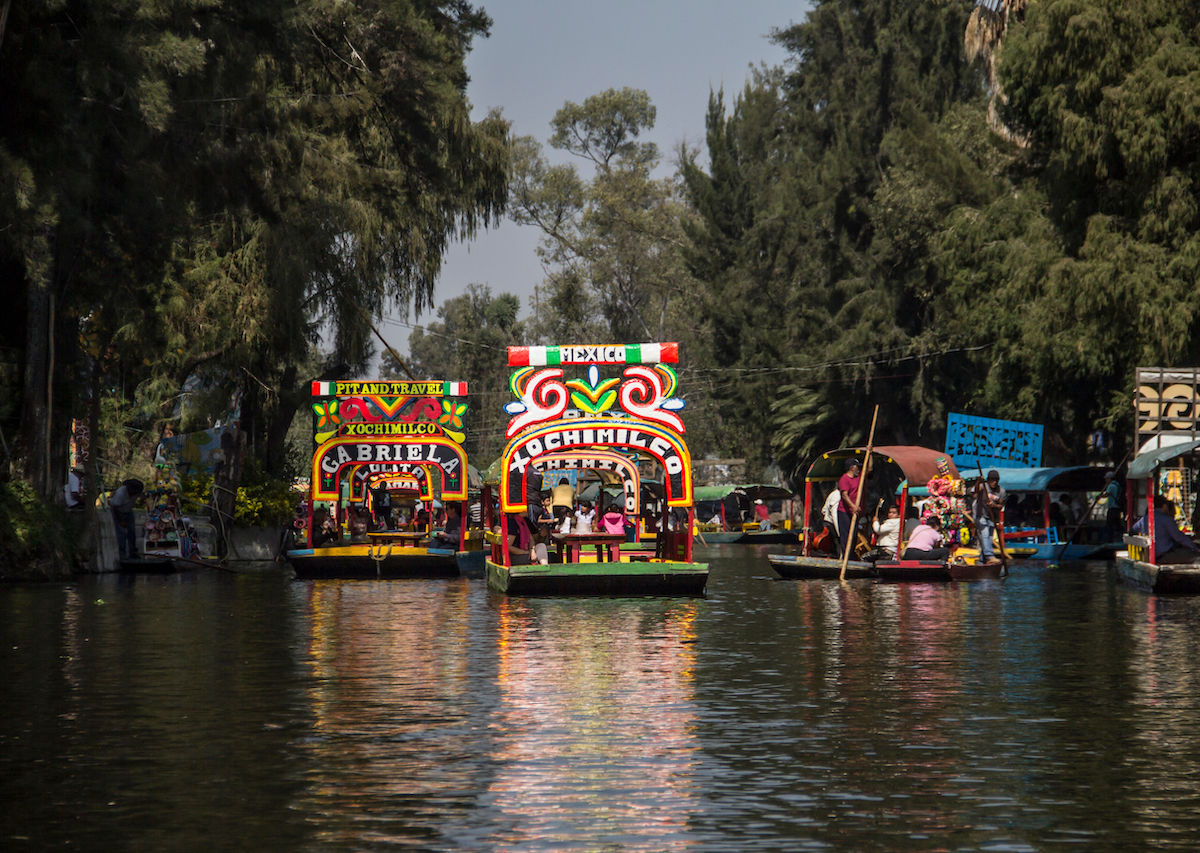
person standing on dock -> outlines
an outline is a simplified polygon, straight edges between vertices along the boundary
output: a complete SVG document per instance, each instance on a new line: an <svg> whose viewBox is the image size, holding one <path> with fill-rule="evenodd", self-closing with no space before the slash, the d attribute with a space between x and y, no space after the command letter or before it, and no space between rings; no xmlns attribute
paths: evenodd
<svg viewBox="0 0 1200 853"><path fill-rule="evenodd" d="M1110 471L1105 474L1106 485L1104 491L1104 496L1106 504L1106 525L1108 533L1108 541L1112 542L1119 541L1124 532L1124 525L1121 489L1115 478L1115 473Z"/></svg>
<svg viewBox="0 0 1200 853"><path fill-rule="evenodd" d="M1002 510L1007 497L1006 491L1000 484L999 472L994 469L988 471L985 480L977 482L974 489L974 498L972 511L979 543L981 562L992 562L995 558L993 548L993 535L997 527L997 521L1001 516Z"/></svg>
<svg viewBox="0 0 1200 853"><path fill-rule="evenodd" d="M112 514L117 540L120 559L134 559L138 558L134 512L136 500L144 491L144 484L138 479L128 479L110 496L109 505Z"/></svg>

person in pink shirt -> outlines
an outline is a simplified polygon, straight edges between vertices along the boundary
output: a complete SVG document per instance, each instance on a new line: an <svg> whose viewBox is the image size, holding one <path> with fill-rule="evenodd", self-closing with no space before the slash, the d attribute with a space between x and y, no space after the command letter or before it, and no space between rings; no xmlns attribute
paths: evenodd
<svg viewBox="0 0 1200 853"><path fill-rule="evenodd" d="M943 540L940 519L936 516L931 516L916 527L911 534L906 548L902 556L902 560L942 561L948 558L950 551L945 547L940 547Z"/></svg>
<svg viewBox="0 0 1200 853"><path fill-rule="evenodd" d="M599 527L605 532L611 534L624 534L625 530L625 516L615 504L610 504L605 512L600 518Z"/></svg>
<svg viewBox="0 0 1200 853"><path fill-rule="evenodd" d="M838 489L840 493L837 526L843 549L847 540L855 541L855 537L851 531L851 520L860 508L860 495L862 483L861 472L861 462L856 458L852 458L846 461L846 471L838 481Z"/></svg>

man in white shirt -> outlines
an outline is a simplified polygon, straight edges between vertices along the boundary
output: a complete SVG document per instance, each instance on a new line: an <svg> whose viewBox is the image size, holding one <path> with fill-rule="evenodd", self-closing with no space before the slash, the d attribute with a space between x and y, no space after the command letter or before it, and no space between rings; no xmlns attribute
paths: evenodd
<svg viewBox="0 0 1200 853"><path fill-rule="evenodd" d="M73 466L68 475L68 481L64 488L66 509L70 510L82 511L83 507L81 477L83 471L80 466Z"/></svg>

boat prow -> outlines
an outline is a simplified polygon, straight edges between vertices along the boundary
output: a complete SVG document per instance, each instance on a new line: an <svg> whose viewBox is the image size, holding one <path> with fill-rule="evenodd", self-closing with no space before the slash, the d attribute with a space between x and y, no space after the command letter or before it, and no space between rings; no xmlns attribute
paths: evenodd
<svg viewBox="0 0 1200 853"><path fill-rule="evenodd" d="M842 575L842 562L840 558L784 554L768 554L768 562L780 577L787 579L839 579ZM846 562L845 578L868 578L873 576L873 567L871 563L857 560L850 560Z"/></svg>

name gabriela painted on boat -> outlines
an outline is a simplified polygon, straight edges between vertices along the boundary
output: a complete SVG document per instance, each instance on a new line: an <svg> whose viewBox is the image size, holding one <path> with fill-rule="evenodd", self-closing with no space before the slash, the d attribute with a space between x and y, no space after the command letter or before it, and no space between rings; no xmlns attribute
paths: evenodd
<svg viewBox="0 0 1200 853"><path fill-rule="evenodd" d="M353 380L312 382L313 447L305 545L286 554L298 577L380 577L456 575L471 542L467 527L468 470L464 426L466 382ZM482 547L482 539L475 539L476 550Z"/></svg>

